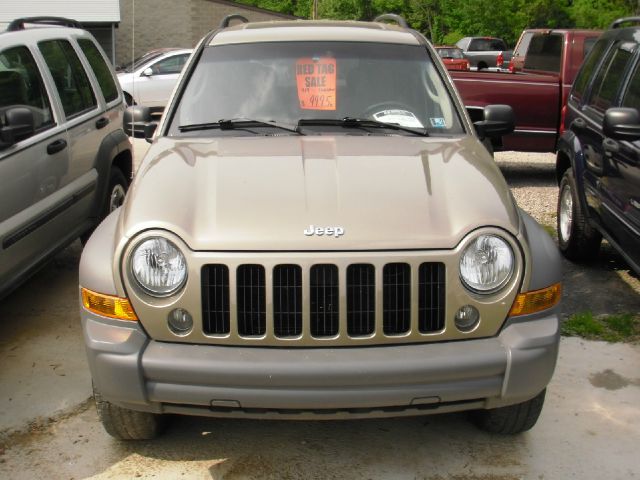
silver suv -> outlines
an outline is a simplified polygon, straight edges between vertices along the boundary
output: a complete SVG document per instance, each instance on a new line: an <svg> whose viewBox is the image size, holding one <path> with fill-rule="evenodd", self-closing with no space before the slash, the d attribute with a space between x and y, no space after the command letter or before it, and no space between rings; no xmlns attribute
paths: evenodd
<svg viewBox="0 0 640 480"><path fill-rule="evenodd" d="M89 233L107 214L122 203L132 174L131 144L122 129L123 97L114 74L94 38L71 20L47 17L22 19L12 22L6 32L0 33L0 296L8 293L57 251L80 236L88 237Z"/></svg>
<svg viewBox="0 0 640 480"><path fill-rule="evenodd" d="M484 117L472 123L437 53L422 35L405 27L381 22L268 22L223 26L205 37L190 59L123 205L100 225L86 245L80 264L81 316L99 416L108 432L121 440L154 437L169 413L253 418L306 419L381 417L472 410L479 425L493 432L516 433L531 428L538 418L557 357L559 338L560 260L555 244L538 224L518 208L501 173L480 139L513 131L512 109L503 105L485 107ZM125 114L125 128L137 135L153 131L154 123L147 107L132 107Z"/></svg>

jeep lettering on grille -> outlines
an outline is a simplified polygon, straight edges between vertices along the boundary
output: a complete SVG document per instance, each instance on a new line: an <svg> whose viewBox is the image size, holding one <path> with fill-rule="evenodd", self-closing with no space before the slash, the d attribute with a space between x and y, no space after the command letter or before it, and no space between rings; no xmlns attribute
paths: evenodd
<svg viewBox="0 0 640 480"><path fill-rule="evenodd" d="M345 229L339 226L329 227L320 227L312 225L309 225L309 227L303 231L306 236L318 235L319 236L333 236L336 238L338 238L345 234Z"/></svg>

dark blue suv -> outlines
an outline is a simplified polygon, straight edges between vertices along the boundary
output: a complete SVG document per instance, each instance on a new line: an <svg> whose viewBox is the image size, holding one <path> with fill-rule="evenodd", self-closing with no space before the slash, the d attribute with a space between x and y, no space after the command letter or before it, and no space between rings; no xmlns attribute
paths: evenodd
<svg viewBox="0 0 640 480"><path fill-rule="evenodd" d="M560 249L567 258L577 261L595 259L603 237L618 250L636 272L640 273L640 32L640 17L618 19L599 39L586 59L576 79L566 105L565 124L566 130L559 140L556 170L560 187L557 210L557 225Z"/></svg>

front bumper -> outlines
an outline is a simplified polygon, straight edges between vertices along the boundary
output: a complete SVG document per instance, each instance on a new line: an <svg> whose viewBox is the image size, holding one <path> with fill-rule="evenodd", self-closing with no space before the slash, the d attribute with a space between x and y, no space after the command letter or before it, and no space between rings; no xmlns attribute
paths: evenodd
<svg viewBox="0 0 640 480"><path fill-rule="evenodd" d="M559 341L559 320L555 310L545 316L524 317L508 322L497 337L450 342L351 348L272 348L177 344L150 340L137 323L114 321L94 315L82 309L82 321L91 372L96 388L106 400L127 408L143 411L219 416L271 418L346 418L415 415L429 413L499 407L528 400L544 389L550 380L556 364Z"/></svg>

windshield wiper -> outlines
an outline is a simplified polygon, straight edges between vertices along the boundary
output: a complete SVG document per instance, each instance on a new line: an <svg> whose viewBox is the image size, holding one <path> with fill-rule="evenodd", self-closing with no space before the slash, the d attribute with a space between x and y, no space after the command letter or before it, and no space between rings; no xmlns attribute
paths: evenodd
<svg viewBox="0 0 640 480"><path fill-rule="evenodd" d="M371 128L382 128L402 131L422 136L429 136L429 135L426 129L417 129L409 127L405 127L397 124L383 122L375 120L362 118L349 117L345 117L341 119L320 118L316 119L303 119L299 120L298 125L299 127L308 126L331 126L335 125L347 128L360 128L364 129Z"/></svg>
<svg viewBox="0 0 640 480"><path fill-rule="evenodd" d="M222 119L216 122L201 123L197 124L182 125L178 127L180 132L185 132L212 129L228 130L258 127L270 127L288 131L300 135L305 135L299 131L299 126L278 123L278 122L267 120L259 120L243 118L237 118L235 119Z"/></svg>

